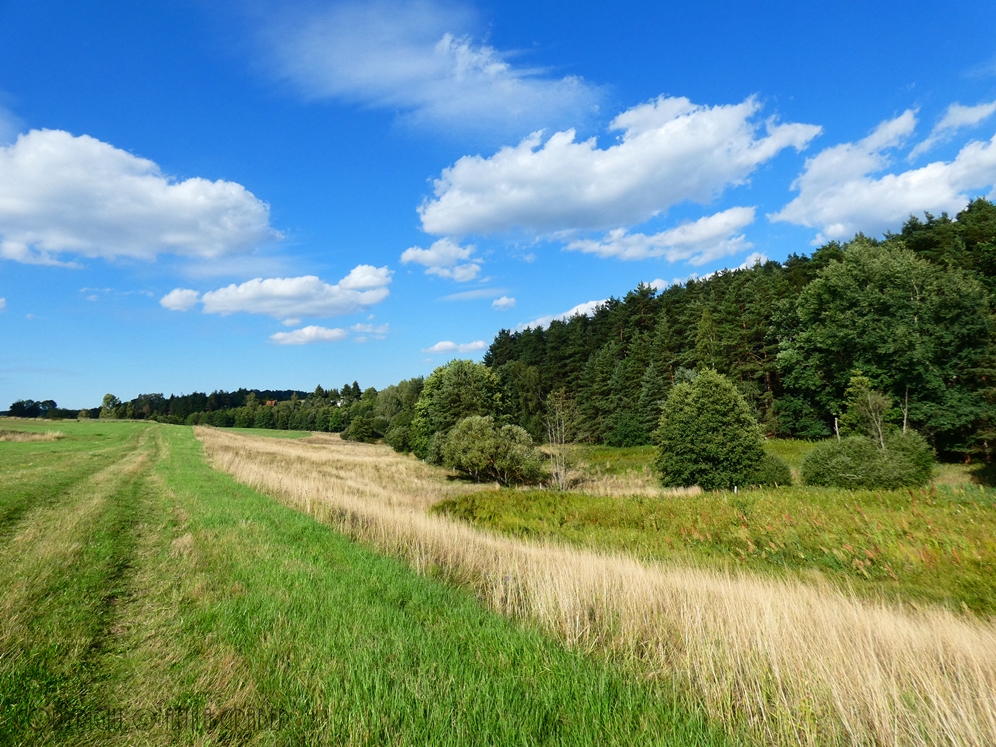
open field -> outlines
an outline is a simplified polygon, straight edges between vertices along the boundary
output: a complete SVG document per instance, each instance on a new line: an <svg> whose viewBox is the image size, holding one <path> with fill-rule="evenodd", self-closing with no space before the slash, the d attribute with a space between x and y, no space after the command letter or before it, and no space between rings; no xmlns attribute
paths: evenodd
<svg viewBox="0 0 996 747"><path fill-rule="evenodd" d="M209 468L189 427L97 422L58 424L65 437L57 441L0 443L0 607L0 744L202 745L643 744L700 745L724 743L723 735L676 701L663 683L636 679L617 668L566 649L532 629L487 612L470 594L418 575L396 560L369 552L301 512L290 509ZM318 437L314 443L225 435L263 445L327 450L337 439Z"/></svg>
<svg viewBox="0 0 996 747"><path fill-rule="evenodd" d="M314 435L310 432L306 431L248 428L231 428L230 431L250 435L275 438L300 439L308 438Z"/></svg>
<svg viewBox="0 0 996 747"><path fill-rule="evenodd" d="M436 501L454 497L461 487L439 472L383 447L315 439L295 442L253 438L205 427L197 431L214 465L287 505L304 511L380 552L403 559L416 570L474 591L488 607L539 626L573 647L676 688L734 735L748 735L765 744L935 744L984 745L996 742L996 627L991 620L922 603L919 608L863 601L827 585L746 572L690 568L680 562L642 561L616 547L613 553L499 534L425 510ZM697 501L699 496L670 496L670 500Z"/></svg>
<svg viewBox="0 0 996 747"><path fill-rule="evenodd" d="M798 487L779 489L664 497L587 495L573 492L505 490L479 491L441 502L434 510L515 537L559 541L583 548L623 552L640 558L724 571L742 569L767 575L835 585L859 595L889 601L940 603L955 610L967 609L986 615L996 614L996 491L975 486L944 487L912 491L850 491Z"/></svg>

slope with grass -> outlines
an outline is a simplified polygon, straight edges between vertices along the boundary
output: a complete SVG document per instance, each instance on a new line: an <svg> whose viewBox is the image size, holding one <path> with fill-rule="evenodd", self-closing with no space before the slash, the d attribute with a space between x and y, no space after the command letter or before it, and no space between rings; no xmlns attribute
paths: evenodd
<svg viewBox="0 0 996 747"><path fill-rule="evenodd" d="M491 744L720 744L724 738L675 701L660 683L639 681L614 668L566 650L530 628L487 613L471 595L414 574L398 561L372 554L326 527L209 468L189 428L131 423L65 423L60 442L0 443L0 509L8 516L0 557L0 744ZM272 445L288 442L261 438L252 441Z"/></svg>
<svg viewBox="0 0 996 747"><path fill-rule="evenodd" d="M919 609L864 601L828 586L744 572L721 572L674 563L642 562L628 553L608 552L510 536L427 511L435 501L457 497L460 487L442 472L378 446L335 441L280 442L203 428L197 431L213 464L245 483L426 574L474 591L488 606L511 617L535 623L569 645L662 684L671 683L728 730L766 744L987 745L996 740L996 626L989 620L927 604ZM699 499L685 495L671 498L693 502Z"/></svg>

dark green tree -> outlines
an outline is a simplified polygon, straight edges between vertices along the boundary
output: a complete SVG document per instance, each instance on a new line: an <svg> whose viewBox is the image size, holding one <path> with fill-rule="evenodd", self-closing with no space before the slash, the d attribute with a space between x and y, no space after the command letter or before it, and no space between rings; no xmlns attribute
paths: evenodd
<svg viewBox="0 0 996 747"><path fill-rule="evenodd" d="M495 373L482 364L467 360L453 360L435 370L426 380L415 406L410 428L410 441L412 450L418 457L436 462L441 460L442 439L459 420L474 415L486 416L493 415L501 411L498 379Z"/></svg>
<svg viewBox="0 0 996 747"><path fill-rule="evenodd" d="M691 383L681 382L673 387L663 408L659 427L653 436L658 452L654 465L663 485L670 487L699 486L706 490L725 489L752 484L764 460L763 433L750 407L730 380L711 369L703 369Z"/></svg>
<svg viewBox="0 0 996 747"><path fill-rule="evenodd" d="M941 447L961 449L978 422L985 418L988 408L980 392L982 385L978 377L989 350L992 326L988 298L977 277L958 269L935 265L892 243L878 245L858 240L848 246L841 261L832 261L800 295L795 307L795 328L783 342L779 360L787 389L809 402L829 420L840 411L853 369L860 369L873 387L897 402L908 402L909 423L934 438Z"/></svg>

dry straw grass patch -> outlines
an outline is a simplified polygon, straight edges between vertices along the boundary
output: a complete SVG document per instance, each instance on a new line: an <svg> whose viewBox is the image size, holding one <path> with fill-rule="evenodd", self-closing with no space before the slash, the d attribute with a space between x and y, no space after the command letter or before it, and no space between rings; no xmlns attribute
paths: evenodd
<svg viewBox="0 0 996 747"><path fill-rule="evenodd" d="M10 430L0 430L0 442L49 442L58 440L64 438L65 434L59 431L54 430L50 430L43 432L34 432Z"/></svg>
<svg viewBox="0 0 996 747"><path fill-rule="evenodd" d="M631 558L501 537L424 511L435 502L467 488L448 484L441 472L379 446L345 443L329 437L305 442L278 441L198 427L197 432L214 466L380 551L406 560L413 568L474 588L482 601L498 612L534 621L573 647L635 664L646 674L675 680L715 717L766 742L783 744L996 745L996 626L992 621L957 615L941 609L907 610L856 600L827 588L641 562Z"/></svg>

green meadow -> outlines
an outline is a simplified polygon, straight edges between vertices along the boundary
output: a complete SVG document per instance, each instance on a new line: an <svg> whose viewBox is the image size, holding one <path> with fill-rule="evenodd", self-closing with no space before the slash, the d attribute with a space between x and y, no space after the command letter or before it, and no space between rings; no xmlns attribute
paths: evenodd
<svg viewBox="0 0 996 747"><path fill-rule="evenodd" d="M513 536L561 541L577 546L635 554L639 558L703 567L756 572L832 584L859 595L906 603L934 603L987 615L996 614L996 491L979 483L979 475L963 465L937 465L933 483L925 489L892 491L854 491L800 486L733 492L720 491L695 495L623 496L586 495L582 492L502 489L471 493L439 503L433 510ZM653 458L653 447L580 447L575 456L594 477L646 473ZM786 460L797 475L804 454L814 444L802 441L769 440L766 448Z"/></svg>
<svg viewBox="0 0 996 747"><path fill-rule="evenodd" d="M43 433L54 428L62 435L53 441L0 442L0 586L0 744L161 745L173 744L334 745L722 744L730 741L687 707L665 682L650 682L559 645L526 624L490 613L470 594L416 574L398 562L370 552L301 513L295 512L209 468L190 428L125 422L61 422L54 426L6 421L2 427Z"/></svg>

